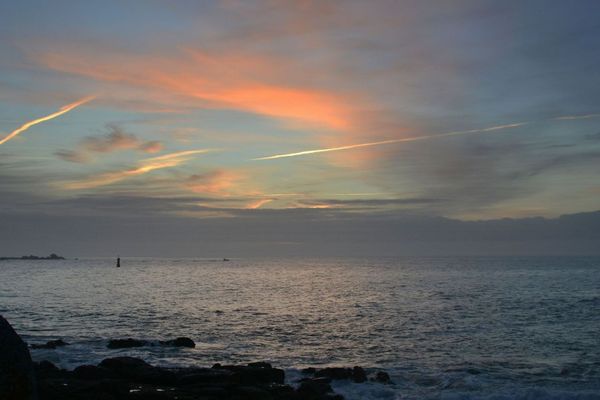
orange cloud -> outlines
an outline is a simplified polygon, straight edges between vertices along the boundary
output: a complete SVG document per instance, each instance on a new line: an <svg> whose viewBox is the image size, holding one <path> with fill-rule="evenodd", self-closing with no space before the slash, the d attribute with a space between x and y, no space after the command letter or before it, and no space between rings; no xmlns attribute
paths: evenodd
<svg viewBox="0 0 600 400"><path fill-rule="evenodd" d="M261 199L248 203L245 208L248 209L258 209L263 206L263 205L273 201L273 199Z"/></svg>
<svg viewBox="0 0 600 400"><path fill-rule="evenodd" d="M222 169L218 169L202 174L193 175L189 177L185 184L186 187L197 193L217 195L216 194L222 195L226 195L243 176L241 173L235 171Z"/></svg>
<svg viewBox="0 0 600 400"><path fill-rule="evenodd" d="M205 107L233 109L281 119L306 123L335 130L350 129L353 125L352 107L349 99L328 91L304 87L289 86L272 83L274 71L285 68L280 60L252 58L246 61L244 57L235 57L228 55L186 51L176 56L162 57L116 54L108 52L89 52L82 49L75 53L57 51L37 53L32 56L48 68L72 74L89 77L104 82L111 82L149 89L170 95L182 96L187 101L196 100L195 105Z"/></svg>

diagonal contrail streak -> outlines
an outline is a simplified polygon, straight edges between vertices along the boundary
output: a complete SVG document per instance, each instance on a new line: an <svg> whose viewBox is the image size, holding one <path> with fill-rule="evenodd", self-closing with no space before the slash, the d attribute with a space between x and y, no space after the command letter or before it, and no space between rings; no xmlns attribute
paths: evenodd
<svg viewBox="0 0 600 400"><path fill-rule="evenodd" d="M0 140L0 145L1 145L7 142L33 126L49 120L53 119L70 111L94 99L96 96L90 96L80 100L66 105L62 107L56 112L48 115L28 122L24 124L12 132L4 138Z"/></svg>
<svg viewBox="0 0 600 400"><path fill-rule="evenodd" d="M443 137L455 136L490 132L519 127L527 124L530 122L522 122L477 129L462 131L456 131L432 135L428 135L405 138L363 143L337 147L318 149L308 150L299 152L282 154L251 159L254 161L269 160L291 157L301 156L321 153L345 150L389 144L435 139Z"/></svg>

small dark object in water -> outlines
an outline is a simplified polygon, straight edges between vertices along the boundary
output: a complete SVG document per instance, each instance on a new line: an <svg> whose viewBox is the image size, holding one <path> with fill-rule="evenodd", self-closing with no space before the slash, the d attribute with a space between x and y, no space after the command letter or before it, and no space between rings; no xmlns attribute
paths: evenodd
<svg viewBox="0 0 600 400"><path fill-rule="evenodd" d="M119 268L120 266L120 257L118 257L117 260L116 267Z"/></svg>
<svg viewBox="0 0 600 400"><path fill-rule="evenodd" d="M65 342L61 339L57 339L59 340L53 340L49 341L45 344L32 344L31 347L33 349L56 349L54 348L65 346L70 344Z"/></svg>
<svg viewBox="0 0 600 400"><path fill-rule="evenodd" d="M226 262L231 261L229 259L225 258L223 258L223 261Z"/></svg>

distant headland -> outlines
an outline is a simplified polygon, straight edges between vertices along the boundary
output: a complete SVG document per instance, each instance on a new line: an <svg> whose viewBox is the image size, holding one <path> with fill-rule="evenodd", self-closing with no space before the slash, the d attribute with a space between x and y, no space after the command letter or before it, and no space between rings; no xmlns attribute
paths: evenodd
<svg viewBox="0 0 600 400"><path fill-rule="evenodd" d="M54 253L53 253L46 257L43 257L32 255L17 257L0 257L0 260L64 260L65 258Z"/></svg>

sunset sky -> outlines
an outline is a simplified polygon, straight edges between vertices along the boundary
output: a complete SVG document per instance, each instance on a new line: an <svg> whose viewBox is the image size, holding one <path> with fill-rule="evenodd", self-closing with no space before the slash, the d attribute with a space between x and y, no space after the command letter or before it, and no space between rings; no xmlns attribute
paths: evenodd
<svg viewBox="0 0 600 400"><path fill-rule="evenodd" d="M356 227L396 218L443 218L462 221L555 216L600 210L600 1L377 1L21 1L3 2L0 13L0 214L18 233L4 234L3 253L26 251L6 238L23 241L35 234L37 220L45 233L34 242L57 236L54 247L73 239L73 225L79 220L90 229L84 236L102 242L100 225L112 220L131 242L151 220L170 232L191 221L227 241L227 231L245 231L250 221L277 221L283 244L294 221L311 219L328 223L358 219ZM108 244L88 253L112 251ZM169 243L181 241L179 236L164 240Z"/></svg>

